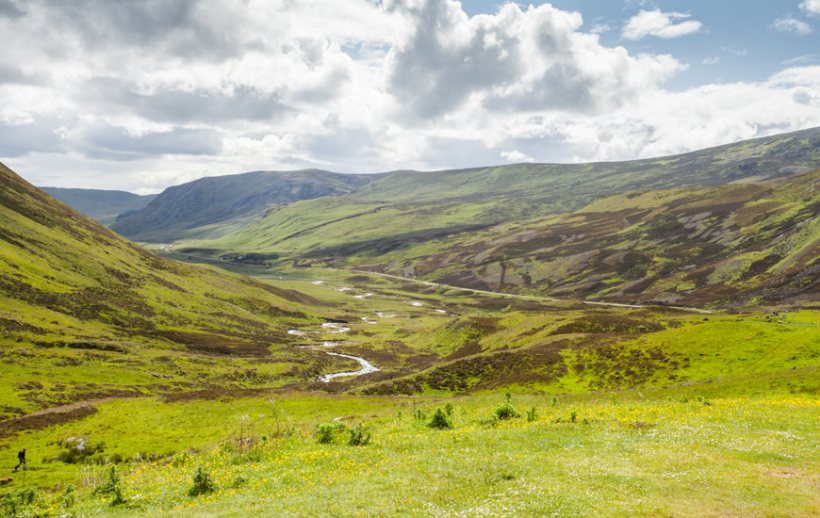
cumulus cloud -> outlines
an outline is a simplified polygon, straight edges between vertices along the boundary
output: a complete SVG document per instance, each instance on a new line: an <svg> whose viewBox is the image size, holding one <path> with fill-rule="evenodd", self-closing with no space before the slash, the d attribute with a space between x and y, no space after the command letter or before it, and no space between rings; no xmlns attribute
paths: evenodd
<svg viewBox="0 0 820 518"><path fill-rule="evenodd" d="M503 151L499 154L504 160L515 163L528 162L533 162L534 158L527 154L517 150L513 150L509 151Z"/></svg>
<svg viewBox="0 0 820 518"><path fill-rule="evenodd" d="M0 28L5 52L0 53L0 158L40 184L133 189L143 193L204 176L263 169L320 168L352 172L469 167L504 162L606 160L628 159L689 150L750 137L820 125L820 70L806 61L794 61L766 81L729 83L672 91L664 85L686 66L672 56L605 45L598 34L606 29L597 19L590 29L580 14L545 5L525 8L508 2L492 13L469 17L455 0L207 0L147 0L143 2L100 0L0 0ZM629 36L671 38L702 30L701 24L685 14L643 10L627 23Z"/></svg>
<svg viewBox="0 0 820 518"><path fill-rule="evenodd" d="M608 48L601 45L596 37L579 31L583 21L579 13L562 11L547 4L522 11L516 4L505 4L495 16L468 17L457 2L426 1L422 2L395 2L392 8L407 15L416 30L408 39L395 45L388 56L389 79L392 90L405 101L415 117L432 118L451 112L469 101L493 110L532 111L547 109L574 111L594 111L620 105L646 88L651 88L684 67L671 56L631 56L622 48Z"/></svg>
<svg viewBox="0 0 820 518"><path fill-rule="evenodd" d="M811 26L802 21L790 16L786 16L775 20L772 25L772 28L778 31L793 33L799 35L806 35L812 32Z"/></svg>
<svg viewBox="0 0 820 518"><path fill-rule="evenodd" d="M629 40L638 40L651 36L667 39L671 39L698 32L702 27L702 23L695 20L688 20L689 14L674 12L663 12L659 10L642 10L637 14L629 19L622 32L622 36Z"/></svg>
<svg viewBox="0 0 820 518"><path fill-rule="evenodd" d="M801 9L808 14L813 15L820 15L820 0L804 0L800 5Z"/></svg>

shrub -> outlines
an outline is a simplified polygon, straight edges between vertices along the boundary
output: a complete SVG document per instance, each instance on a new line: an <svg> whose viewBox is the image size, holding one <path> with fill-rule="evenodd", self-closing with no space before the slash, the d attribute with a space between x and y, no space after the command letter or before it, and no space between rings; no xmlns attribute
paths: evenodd
<svg viewBox="0 0 820 518"><path fill-rule="evenodd" d="M437 429L448 429L452 428L452 424L446 413L441 408L437 408L432 418L428 424L429 427Z"/></svg>
<svg viewBox="0 0 820 518"><path fill-rule="evenodd" d="M454 409L453 405L452 404L448 402L445 406L444 410L448 416L452 416Z"/></svg>
<svg viewBox="0 0 820 518"><path fill-rule="evenodd" d="M196 469L193 479L193 485L188 494L191 496L197 496L215 491L216 485L210 474L204 471L201 466Z"/></svg>
<svg viewBox="0 0 820 518"><path fill-rule="evenodd" d="M577 412L572 410L570 418L570 422L575 423L576 423L577 419Z"/></svg>
<svg viewBox="0 0 820 518"><path fill-rule="evenodd" d="M511 405L511 395L507 392L505 402L495 409L495 416L500 420L507 420L520 417L520 415L515 408Z"/></svg>
<svg viewBox="0 0 820 518"><path fill-rule="evenodd" d="M68 484L65 488L63 493L60 498L61 503L64 508L70 508L74 506L76 502L76 487L72 484Z"/></svg>
<svg viewBox="0 0 820 518"><path fill-rule="evenodd" d="M94 494L99 495L110 495L112 498L111 505L114 506L120 505L126 503L126 500L124 496L124 490L122 486L121 478L116 467L112 465L108 473L108 479L94 490Z"/></svg>
<svg viewBox="0 0 820 518"><path fill-rule="evenodd" d="M527 420L528 422L532 422L536 420L537 418L537 412L535 407L533 407L528 411L527 412Z"/></svg>
<svg viewBox="0 0 820 518"><path fill-rule="evenodd" d="M95 444L90 444L83 438L69 438L62 442L63 451L58 454L56 459L64 463L71 464L77 464L85 462L91 457L98 453L102 453L105 449L105 445L102 441Z"/></svg>
<svg viewBox="0 0 820 518"><path fill-rule="evenodd" d="M339 434L344 431L345 427L342 423L326 423L318 426L316 432L317 441L321 444L328 444L333 443Z"/></svg>
<svg viewBox="0 0 820 518"><path fill-rule="evenodd" d="M366 432L363 425L360 424L355 426L349 430L350 436L348 443L349 446L363 446L369 443L371 438L371 434Z"/></svg>
<svg viewBox="0 0 820 518"><path fill-rule="evenodd" d="M37 494L34 488L26 488L21 490L12 492L5 495L2 500L1 507L4 516L13 517L28 515L27 508L34 504L37 499Z"/></svg>

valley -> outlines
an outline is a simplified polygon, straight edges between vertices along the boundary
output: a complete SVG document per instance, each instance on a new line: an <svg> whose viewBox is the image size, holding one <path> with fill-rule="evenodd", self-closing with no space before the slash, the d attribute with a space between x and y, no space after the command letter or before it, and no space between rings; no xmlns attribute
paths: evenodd
<svg viewBox="0 0 820 518"><path fill-rule="evenodd" d="M227 196L219 209L207 201L194 218L228 218L193 227L185 218L190 208L173 202L179 213L158 212L157 241L136 245L31 186L6 167L0 185L0 454L25 447L30 453L27 471L0 468L4 511L11 515L205 516L394 514L459 516L512 514L605 515L773 515L811 516L819 512L817 498L820 351L818 171L798 169L816 160L816 131L647 163L607 165L598 192L560 193L561 206L551 204L545 178L574 176L534 166L534 170L398 173L344 181L321 172L304 190L294 187L304 174L250 176L300 198L248 202ZM731 172L728 182L709 184L683 166L694 158ZM759 165L740 168L728 158L756 164L760 146L780 173L761 176ZM114 229L137 224L162 196L118 219ZM629 190L630 166L657 180L651 189ZM185 186L173 190L175 200L209 199L201 182L190 194ZM492 185L497 194L476 190L488 175L513 175ZM683 176L675 181L651 167L675 163ZM454 181L460 186L450 196L444 186Z"/></svg>

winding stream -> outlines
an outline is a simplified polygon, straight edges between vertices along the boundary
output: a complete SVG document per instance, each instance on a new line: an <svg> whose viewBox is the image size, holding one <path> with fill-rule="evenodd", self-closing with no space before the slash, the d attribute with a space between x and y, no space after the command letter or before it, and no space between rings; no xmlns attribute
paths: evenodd
<svg viewBox="0 0 820 518"><path fill-rule="evenodd" d="M380 369L375 366L365 359L360 357L340 353L326 352L329 355L351 359L356 361L361 365L361 369L357 371L350 371L327 374L319 377L320 381L327 383L336 378L342 377L359 376L379 371Z"/></svg>

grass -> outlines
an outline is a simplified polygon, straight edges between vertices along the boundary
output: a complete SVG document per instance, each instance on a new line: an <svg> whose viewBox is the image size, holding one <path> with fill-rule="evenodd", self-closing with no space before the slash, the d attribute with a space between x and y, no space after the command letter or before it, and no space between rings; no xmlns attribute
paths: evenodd
<svg viewBox="0 0 820 518"><path fill-rule="evenodd" d="M204 516L208 515L241 516L264 514L296 516L369 515L499 515L626 516L638 514L680 516L811 516L820 511L815 494L820 457L816 449L820 402L813 396L779 394L766 397L720 398L672 398L658 394L643 398L634 392L560 399L533 395L514 395L515 404L539 409L533 422L522 417L484 425L503 396L491 394L446 399L453 403L453 430L433 430L412 415L415 407L431 412L444 398L338 398L294 395L276 400L294 431L281 438L274 437L274 422L264 399L237 400L229 404L166 404L143 400L129 407L138 414L128 419L116 402L86 425L108 424L113 434L126 432L131 422L150 413L167 427L222 438L193 453L182 451L162 461L132 463L122 472L127 506L114 508L88 491L103 479L104 467L85 471L86 483L79 482L77 513L103 515ZM312 433L316 424L334 417L366 424L374 439L364 447L317 443ZM199 466L214 478L217 491L196 498L187 495ZM242 415L254 415L254 444L241 447L238 439L238 422ZM208 429L195 432L190 423L208 414ZM170 447L169 438L161 434L152 442L158 447ZM52 432L77 434L77 424ZM47 495L41 508L55 505Z"/></svg>
<svg viewBox="0 0 820 518"><path fill-rule="evenodd" d="M762 308L702 313L658 307L608 307L535 297L515 297L329 268L307 268L299 261L275 270L263 264L214 261L234 273L161 259L125 241L33 189L6 169L0 169L0 325L0 452L10 460L0 468L0 509L12 516L408 515L483 516L515 515L810 516L820 513L817 497L820 427L820 311L806 307ZM338 341L333 350L367 358L380 372L323 384L316 379L322 374L349 370L355 362L325 354L325 341ZM805 224L780 242L779 256L793 266L809 253L816 226ZM787 200L800 190L789 184L769 232L788 225L805 210ZM499 281L527 265L522 257L495 259L482 251ZM28 450L29 470L12 473L14 451ZM744 263L760 270L783 268L782 260L761 265L757 255ZM339 334L321 324L327 320L345 323L349 330ZM439 245L423 232L416 236L428 251ZM691 286L695 281L668 276L670 286ZM732 267L719 274L732 282L740 278ZM686 198L696 219L704 207ZM475 206L452 210L456 220ZM731 217L758 217L741 211Z"/></svg>
<svg viewBox="0 0 820 518"><path fill-rule="evenodd" d="M368 194L386 180L371 184L358 194L298 202L272 210L263 218L218 239L176 243L175 248L193 259L206 249L209 258L255 252L276 254L280 259L267 261L279 268L287 264L366 269L487 290L628 302L639 300L698 306L770 302L803 302L815 283L805 273L815 264L820 244L820 221L817 217L817 171L773 180L682 189L636 191L584 198L576 207L560 211L536 195L524 195L449 199L445 188L441 199L410 203ZM538 209L523 209L532 202Z"/></svg>

